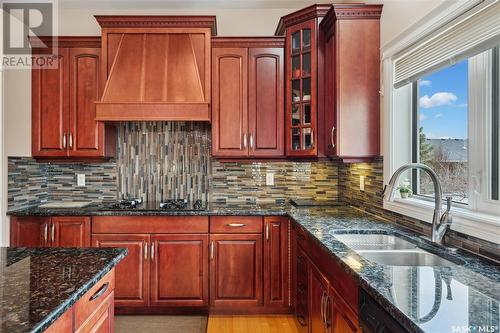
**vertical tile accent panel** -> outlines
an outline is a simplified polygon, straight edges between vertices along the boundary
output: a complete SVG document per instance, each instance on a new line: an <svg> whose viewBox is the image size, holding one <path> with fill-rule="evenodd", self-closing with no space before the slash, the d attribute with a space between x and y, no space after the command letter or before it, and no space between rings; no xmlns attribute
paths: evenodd
<svg viewBox="0 0 500 333"><path fill-rule="evenodd" d="M147 201L159 201L172 198L181 198L191 200L201 199L205 202L209 186L210 166L210 128L208 123L200 122L128 122L119 124L118 133L118 197L135 198L141 198Z"/></svg>
<svg viewBox="0 0 500 333"><path fill-rule="evenodd" d="M274 202L294 198L313 198L317 200L338 200L338 164L329 161L321 162L292 162L288 161L278 162L221 162L214 159L212 169L211 200L219 202ZM274 172L274 186L266 186L266 172Z"/></svg>
<svg viewBox="0 0 500 333"><path fill-rule="evenodd" d="M13 210L27 208L48 200L49 195L47 186L45 169L33 159L29 158L14 157L8 157L8 209Z"/></svg>

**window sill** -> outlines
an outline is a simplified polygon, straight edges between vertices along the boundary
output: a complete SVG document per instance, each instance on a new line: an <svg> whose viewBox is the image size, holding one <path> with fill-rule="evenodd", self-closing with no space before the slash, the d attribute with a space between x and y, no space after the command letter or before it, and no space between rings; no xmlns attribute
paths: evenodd
<svg viewBox="0 0 500 333"><path fill-rule="evenodd" d="M500 244L500 220L498 216L475 212L464 208L452 206L452 210L453 222L451 226L452 230L492 242L496 244ZM434 207L434 202L430 202L415 198L402 199L398 198L392 202L384 201L383 205L384 209L394 212L432 224L432 219Z"/></svg>

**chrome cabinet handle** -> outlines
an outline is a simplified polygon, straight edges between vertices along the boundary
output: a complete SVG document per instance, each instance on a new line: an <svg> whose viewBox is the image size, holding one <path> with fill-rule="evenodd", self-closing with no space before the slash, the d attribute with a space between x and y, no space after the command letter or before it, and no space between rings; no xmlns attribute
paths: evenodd
<svg viewBox="0 0 500 333"><path fill-rule="evenodd" d="M231 223L227 224L227 226L232 227L242 227L246 226L245 224L241 223Z"/></svg>
<svg viewBox="0 0 500 333"><path fill-rule="evenodd" d="M212 241L210 247L210 259L213 260L214 258L214 241Z"/></svg>
<svg viewBox="0 0 500 333"><path fill-rule="evenodd" d="M54 242L55 238L55 226L56 225L52 224L51 229L51 241Z"/></svg>
<svg viewBox="0 0 500 333"><path fill-rule="evenodd" d="M325 294L325 324L328 329L331 325L330 310L330 298L329 296Z"/></svg>
<svg viewBox="0 0 500 333"><path fill-rule="evenodd" d="M47 243L48 239L48 224L45 224L44 229L44 242Z"/></svg>
<svg viewBox="0 0 500 333"><path fill-rule="evenodd" d="M269 240L270 232L269 228L269 224L266 224L266 228L265 232L266 236L266 240Z"/></svg>
<svg viewBox="0 0 500 333"><path fill-rule="evenodd" d="M335 148L334 137L335 126L332 126L331 135L331 140L332 148Z"/></svg>
<svg viewBox="0 0 500 333"><path fill-rule="evenodd" d="M250 148L253 149L253 136L254 135L250 134Z"/></svg>
<svg viewBox="0 0 500 333"><path fill-rule="evenodd" d="M72 149L73 147L73 137L71 131L69 134L69 148Z"/></svg>
<svg viewBox="0 0 500 333"><path fill-rule="evenodd" d="M107 283L103 284L95 294L90 297L89 301L92 301L98 298L104 294L108 288L109 286L109 282L105 282Z"/></svg>
<svg viewBox="0 0 500 333"><path fill-rule="evenodd" d="M154 260L155 252L155 245L153 242L151 245L150 258L152 262Z"/></svg>
<svg viewBox="0 0 500 333"><path fill-rule="evenodd" d="M65 149L67 148L67 144L66 133L63 133L62 142L64 150Z"/></svg>
<svg viewBox="0 0 500 333"><path fill-rule="evenodd" d="M314 141L315 143L314 136L314 131L315 130L311 129L311 148L314 148Z"/></svg>
<svg viewBox="0 0 500 333"><path fill-rule="evenodd" d="M149 244L145 243L144 248L144 260L147 260L148 256L148 245Z"/></svg>
<svg viewBox="0 0 500 333"><path fill-rule="evenodd" d="M323 323L325 323L324 314L324 307L325 295L324 292L321 298L321 304L320 309L321 319Z"/></svg>
<svg viewBox="0 0 500 333"><path fill-rule="evenodd" d="M243 146L246 150L247 146L247 135L248 134L244 133L243 138Z"/></svg>

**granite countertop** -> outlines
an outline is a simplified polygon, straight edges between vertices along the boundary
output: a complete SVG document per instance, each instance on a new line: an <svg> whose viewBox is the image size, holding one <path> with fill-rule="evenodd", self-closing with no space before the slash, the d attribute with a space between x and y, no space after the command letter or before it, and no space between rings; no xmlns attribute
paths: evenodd
<svg viewBox="0 0 500 333"><path fill-rule="evenodd" d="M42 332L57 319L119 262L126 256L128 250L111 248L103 249L48 248L15 248L1 247L0 252L0 333L25 332Z"/></svg>
<svg viewBox="0 0 500 333"><path fill-rule="evenodd" d="M26 216L31 215L172 215L286 215L301 225L312 235L312 239L329 252L332 258L402 325L410 332L427 332L431 333L462 332L469 327L493 327L489 332L500 332L500 318L499 312L500 298L500 267L496 264L485 260L461 250L451 254L423 239L414 233L350 206L296 208L289 205L269 204L250 204L246 203L229 205L213 203L204 211L175 212L152 210L108 211L98 205L76 210L61 210L33 208L10 213L10 215ZM365 233L368 232L396 234L428 250L460 264L452 267L421 267L380 265L367 260L335 238L336 233Z"/></svg>

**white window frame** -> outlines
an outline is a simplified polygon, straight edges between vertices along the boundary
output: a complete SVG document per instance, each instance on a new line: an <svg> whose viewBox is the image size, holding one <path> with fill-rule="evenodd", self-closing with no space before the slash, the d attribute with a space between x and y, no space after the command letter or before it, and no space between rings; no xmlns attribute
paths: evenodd
<svg viewBox="0 0 500 333"><path fill-rule="evenodd" d="M401 142L405 142L401 135L401 126L398 122L403 118L396 113L402 110L394 104L394 77L393 72L395 55L424 37L430 34L476 5L483 0L470 0L468 1L460 1L450 4L445 3L439 6L411 28L406 31L395 40L382 49L382 124L382 143L384 159L384 183L388 183L394 171L403 164L411 161L411 153L401 157ZM480 173L478 179L478 171L489 170L486 146L484 142L478 141L484 144L480 147L469 147L469 151L474 151L477 155L469 157L471 170L469 185L475 187L477 193L467 207L452 205L453 223L450 229L495 243L500 245L500 206L486 198L488 183L481 180ZM432 223L434 203L414 197L409 199L397 199L392 202L384 200L383 205L385 209L429 223ZM486 126L473 121L469 125L469 137L474 137ZM469 101L470 108L480 108L479 102ZM412 146L408 146L409 151Z"/></svg>

